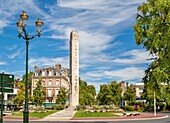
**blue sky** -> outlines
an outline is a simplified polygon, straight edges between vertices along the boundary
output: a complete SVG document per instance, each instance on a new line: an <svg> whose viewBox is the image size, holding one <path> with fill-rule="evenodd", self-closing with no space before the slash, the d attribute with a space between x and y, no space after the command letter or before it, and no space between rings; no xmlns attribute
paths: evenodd
<svg viewBox="0 0 170 123"><path fill-rule="evenodd" d="M30 35L36 34L35 22L39 16L44 23L43 27L42 36L39 38L37 37L30 41L29 50L29 70L32 70L35 65L40 68L43 67L51 67L58 63L65 67L69 68L69 36L71 31L75 30L79 33L80 49L80 78L94 85L99 91L99 85L105 83L115 80L119 82L122 81L134 83L135 82L141 82L141 78L143 77L144 71L150 62L145 59L149 59L149 55L142 46L137 46L135 43L133 28L132 28L135 23L135 19L137 11L137 6L146 1L147 0L69 0L7 0L1 0L0 9L0 72L11 73L15 75L18 74L20 78L25 72L25 42L22 38L18 38L16 22L18 22L19 16L22 12L22 10L25 10L29 16L27 30Z"/></svg>

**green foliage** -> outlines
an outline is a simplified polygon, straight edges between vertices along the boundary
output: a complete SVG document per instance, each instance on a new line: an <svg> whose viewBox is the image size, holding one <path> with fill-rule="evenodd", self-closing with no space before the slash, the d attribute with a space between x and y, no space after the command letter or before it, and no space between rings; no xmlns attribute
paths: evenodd
<svg viewBox="0 0 170 123"><path fill-rule="evenodd" d="M147 2L142 4L138 7L138 11L136 19L137 21L134 27L136 43L138 45L143 45L146 49L153 57L154 58L151 58L152 62L149 66L147 70L145 71L145 75L142 81L145 83L144 92L142 96L151 104L153 104L153 91L155 91L156 95L156 99L159 103L159 101L163 102L167 102L168 106L170 103L169 85L170 79L170 66L169 62L170 56L170 1L168 0L147 0ZM163 84L167 84L166 86L162 86L162 82Z"/></svg>
<svg viewBox="0 0 170 123"><path fill-rule="evenodd" d="M78 111L79 110L85 110L86 108L86 106L84 105L80 105L76 107Z"/></svg>
<svg viewBox="0 0 170 123"><path fill-rule="evenodd" d="M113 104L118 105L120 101L121 97L121 90L122 92L121 88L121 84L116 82L117 81L113 81L113 82L108 83L110 84L106 84L100 85L100 90L97 96L97 99L100 105L108 105Z"/></svg>
<svg viewBox="0 0 170 123"><path fill-rule="evenodd" d="M121 108L125 111L134 111L134 107L132 106L121 106Z"/></svg>
<svg viewBox="0 0 170 123"><path fill-rule="evenodd" d="M28 75L28 89L30 89L32 84L32 78L33 72L29 72ZM26 74L25 74L22 76L22 80L19 82L25 83L26 81Z"/></svg>
<svg viewBox="0 0 170 123"><path fill-rule="evenodd" d="M97 96L97 101L98 101L100 105L107 105L111 104L111 100L112 96L109 89L109 85L105 84L101 85L100 86L100 90Z"/></svg>
<svg viewBox="0 0 170 123"><path fill-rule="evenodd" d="M14 99L13 98L14 103L20 106L22 106L25 99L25 78L26 78L24 74L21 81L19 81L18 89L20 89L20 91ZM30 72L28 75L29 88L30 88L32 80L31 79L33 72ZM29 101L33 101L33 98L30 94L30 90L28 90L29 94L29 98L28 99Z"/></svg>
<svg viewBox="0 0 170 123"><path fill-rule="evenodd" d="M52 108L54 110L63 110L65 108L64 105L56 104L58 105L53 105Z"/></svg>
<svg viewBox="0 0 170 123"><path fill-rule="evenodd" d="M132 102L133 104L136 100L136 91L137 90L133 89L132 85L129 86L127 82L126 88L126 92L125 90L124 97L123 96L124 100L128 101L128 104L131 105L132 105Z"/></svg>
<svg viewBox="0 0 170 123"><path fill-rule="evenodd" d="M118 116L116 115L112 112L97 112L93 113L95 112L90 112L86 113L83 111L77 111L75 115L74 114L74 118L79 117L111 117Z"/></svg>
<svg viewBox="0 0 170 123"><path fill-rule="evenodd" d="M46 89L43 85L42 87L42 82L43 81L39 80L36 85L36 87L33 91L34 102L35 102L40 106L41 106L43 101L45 100L46 93Z"/></svg>
<svg viewBox="0 0 170 123"><path fill-rule="evenodd" d="M67 97L67 93L68 93L65 88L61 87L58 94L57 95L56 104L65 105L66 103Z"/></svg>
<svg viewBox="0 0 170 123"><path fill-rule="evenodd" d="M14 99L13 97L14 104L16 104L20 106L22 106L25 98L25 95L24 94L21 90Z"/></svg>
<svg viewBox="0 0 170 123"><path fill-rule="evenodd" d="M156 103L157 107L159 107L160 112L161 111L165 111L166 109L166 102L158 102Z"/></svg>
<svg viewBox="0 0 170 123"><path fill-rule="evenodd" d="M19 82L19 86L18 87L20 90L16 97L14 99L13 97L14 104L16 104L20 106L22 106L25 99L25 84L21 82Z"/></svg>
<svg viewBox="0 0 170 123"><path fill-rule="evenodd" d="M92 85L87 85L87 82L83 81L84 80L79 80L79 89L80 87L79 92L79 103L82 105L90 105L95 104L95 99L96 91L94 86Z"/></svg>

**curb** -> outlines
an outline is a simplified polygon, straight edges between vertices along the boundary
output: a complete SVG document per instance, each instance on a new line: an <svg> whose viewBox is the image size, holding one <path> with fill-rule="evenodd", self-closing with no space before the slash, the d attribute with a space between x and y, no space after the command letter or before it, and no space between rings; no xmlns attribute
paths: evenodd
<svg viewBox="0 0 170 123"><path fill-rule="evenodd" d="M80 118L74 119L76 118L68 119L62 119L58 118L54 119L52 118L50 119L51 118L44 120L46 119L42 120L44 119L33 119L35 118L31 119L30 117L29 121L35 121L39 122L44 121L69 121L73 122L72 121L76 122L85 121L90 122L94 122L94 120L97 121L127 121L142 120L148 120L161 119L169 117L170 116L166 115L164 116L160 116L147 118L143 117L142 119L142 117L138 118L133 117L133 116L129 118L124 117L126 118L121 117L123 118L105 118L107 117L103 118ZM18 121L23 121L23 119L21 118L4 118L4 121L15 121L13 120Z"/></svg>
<svg viewBox="0 0 170 123"><path fill-rule="evenodd" d="M102 118L104 119L100 118L102 119L97 118L99 119L95 118L94 118L89 119L91 118L88 119L83 118L85 119L81 118L83 119L79 118L81 119L74 119L74 118L69 121L73 121L75 122L78 121L76 122L82 121L86 121L90 122L91 120L91 122L95 120L96 121L133 121L137 120L135 121L139 120L137 121L142 120L150 120L159 119L163 119L169 117L168 115L163 115L165 116L149 117L151 118L147 117L149 118L142 117L138 118L133 117L129 118Z"/></svg>

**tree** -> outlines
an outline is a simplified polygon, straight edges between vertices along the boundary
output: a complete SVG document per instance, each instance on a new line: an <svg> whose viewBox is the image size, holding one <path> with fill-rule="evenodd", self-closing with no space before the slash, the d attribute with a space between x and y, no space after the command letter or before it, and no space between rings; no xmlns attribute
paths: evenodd
<svg viewBox="0 0 170 123"><path fill-rule="evenodd" d="M162 90L167 90L166 86L162 86L163 83L169 85L170 79L170 66L169 62L170 56L170 1L168 0L146 0L148 1L144 3L138 7L138 11L136 19L137 21L134 27L136 43L138 45L143 45L149 53L153 56L151 59L152 61L148 68L145 72L145 77L141 80L143 81L145 86L144 89L143 97L145 97L149 102L153 102L153 90L155 90L156 96L157 101L162 100L161 97L163 93L164 92L166 93L166 91L161 91ZM166 98L166 102L170 102L169 98ZM165 89L160 89L163 88Z"/></svg>
<svg viewBox="0 0 170 123"><path fill-rule="evenodd" d="M143 45L146 49L146 50L150 52L150 54L153 56L154 68L153 65L149 66L149 69L153 69L151 70L158 69L154 71L158 73L154 75L158 75L159 79L160 80L156 82L164 82L169 83L170 79L170 66L169 62L170 56L170 35L169 37L170 31L170 1L168 0L148 0L146 1L148 2L144 3L138 7L138 11L136 19L137 19L137 23L134 25L135 37L137 46L138 45Z"/></svg>
<svg viewBox="0 0 170 123"><path fill-rule="evenodd" d="M17 104L18 106L22 106L25 98L25 95L24 94L21 90L14 99L13 97L14 104Z"/></svg>
<svg viewBox="0 0 170 123"><path fill-rule="evenodd" d="M132 85L129 86L127 82L126 84L126 90L124 94L124 100L129 102L129 105L133 105L131 104L134 103L136 100L136 93L135 89L133 89Z"/></svg>
<svg viewBox="0 0 170 123"><path fill-rule="evenodd" d="M42 87L42 82L43 81L39 80L36 85L36 87L33 91L34 102L35 102L39 105L41 106L43 101L45 100L46 93L46 89L43 85Z"/></svg>
<svg viewBox="0 0 170 123"><path fill-rule="evenodd" d="M20 90L16 97L13 99L15 105L16 104L20 106L24 104L23 103L25 99L25 84L21 82L19 82L19 86L18 87Z"/></svg>
<svg viewBox="0 0 170 123"><path fill-rule="evenodd" d="M111 92L112 98L112 102L116 105L118 106L120 102L121 96L121 91L122 93L121 87L121 83L116 83L118 82L114 81L110 83L109 86Z"/></svg>
<svg viewBox="0 0 170 123"><path fill-rule="evenodd" d="M95 87L92 85L87 85L87 82L83 81L84 80L79 79L79 89L80 87L79 92L79 103L82 105L90 105L95 104L95 100L96 92Z"/></svg>
<svg viewBox="0 0 170 123"><path fill-rule="evenodd" d="M33 72L30 71L28 74L28 89L31 89L32 82L32 78ZM19 82L25 83L26 81L26 74L25 73L22 77L22 80Z"/></svg>
<svg viewBox="0 0 170 123"><path fill-rule="evenodd" d="M111 104L111 97L112 97L110 93L109 86L106 84L102 84L104 85L100 85L100 90L97 96L97 101L98 101L100 105L107 105Z"/></svg>
<svg viewBox="0 0 170 123"><path fill-rule="evenodd" d="M116 82L117 81L113 81L108 84L106 84L100 85L100 90L97 96L97 100L99 101L99 104L106 105L113 104L118 105L120 101L121 97L121 92L122 92L121 88L121 84Z"/></svg>
<svg viewBox="0 0 170 123"><path fill-rule="evenodd" d="M19 81L19 84L17 88L21 90L20 91L14 99L13 98L14 103L19 105L20 106L24 103L25 97L25 81L26 77L25 73L22 77L22 79L23 80ZM28 93L29 91L29 96L28 100L31 101L33 101L33 98L30 93L31 85L32 81L31 77L32 77L33 72L30 72L28 75L29 88Z"/></svg>
<svg viewBox="0 0 170 123"><path fill-rule="evenodd" d="M65 105L67 100L67 97L68 93L67 95L68 91L65 91L67 90L63 87L61 87L58 94L57 95L56 104Z"/></svg>

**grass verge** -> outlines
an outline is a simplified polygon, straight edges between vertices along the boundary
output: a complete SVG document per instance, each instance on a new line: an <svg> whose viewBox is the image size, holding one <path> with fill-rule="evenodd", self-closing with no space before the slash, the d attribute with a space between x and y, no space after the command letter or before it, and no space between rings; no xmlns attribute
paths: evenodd
<svg viewBox="0 0 170 123"><path fill-rule="evenodd" d="M74 118L87 117L120 117L112 112L90 112L86 113L88 112L85 113L84 111L77 111L75 115L74 114Z"/></svg>
<svg viewBox="0 0 170 123"><path fill-rule="evenodd" d="M29 113L29 117L42 118L43 118L49 115L59 111L60 110L50 110L47 112L37 112ZM17 117L22 117L23 116L23 112L18 112L11 115L13 117L19 116Z"/></svg>

